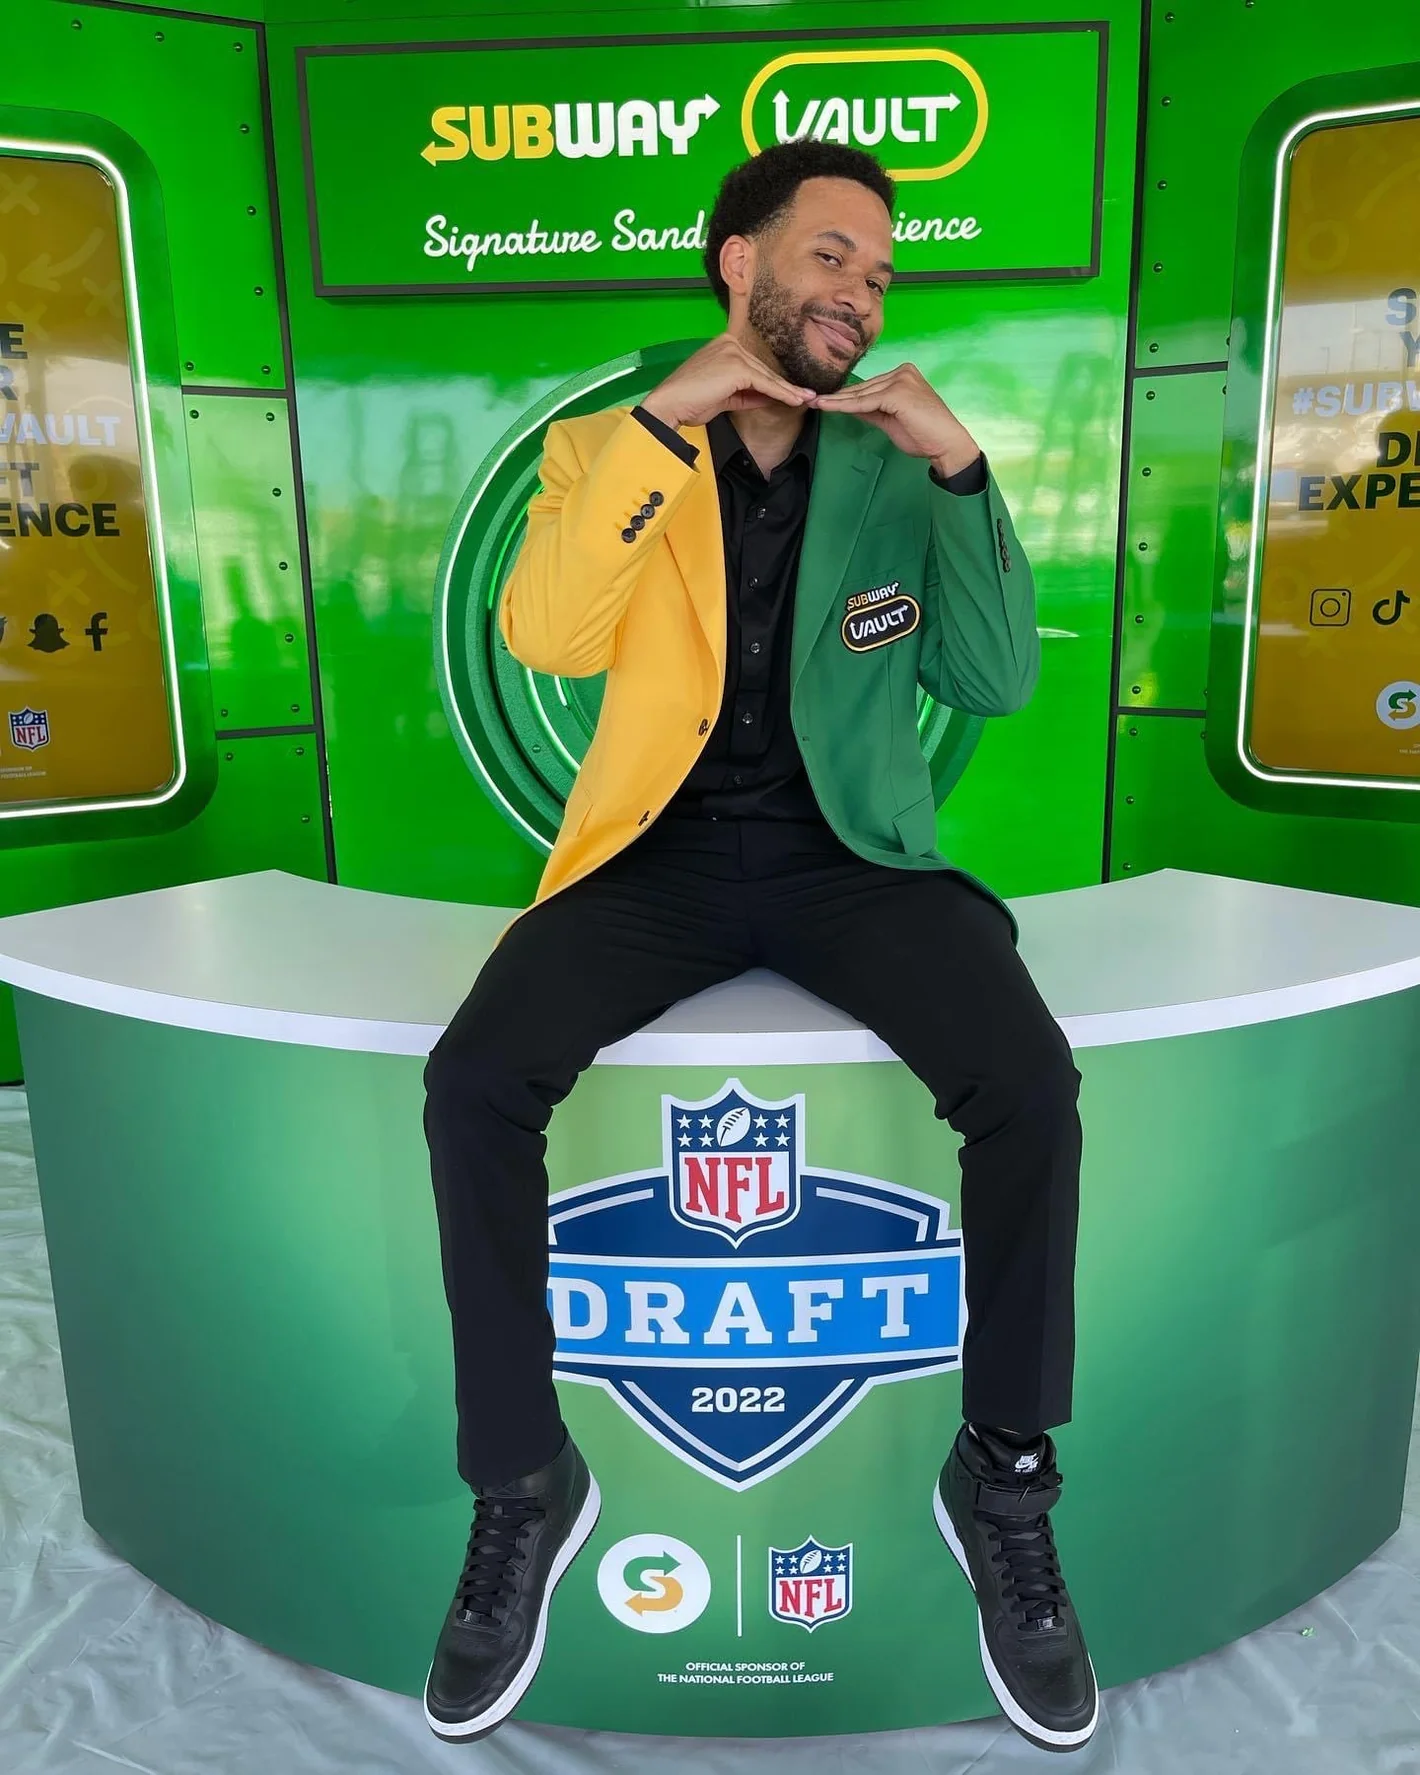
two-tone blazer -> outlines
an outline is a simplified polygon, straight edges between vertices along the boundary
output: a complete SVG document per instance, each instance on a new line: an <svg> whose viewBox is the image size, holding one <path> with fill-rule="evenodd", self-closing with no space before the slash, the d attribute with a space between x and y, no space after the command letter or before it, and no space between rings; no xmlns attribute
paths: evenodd
<svg viewBox="0 0 1420 1775"><path fill-rule="evenodd" d="M1018 711L1030 698L1041 668L1033 576L993 473L980 494L956 495L930 480L927 462L898 450L880 429L845 413L823 412L800 559L792 624L790 713L808 777L824 816L845 845L867 860L908 870L953 869L1001 904L1019 930L1003 899L936 850L936 812L928 765L918 739L917 687L953 709L994 716ZM629 844L665 807L703 748L720 709L724 684L727 591L717 482L705 426L680 428L700 457L689 467L622 406L548 425L537 492L529 503L526 535L500 598L497 621L512 656L533 669L567 676L607 674L598 724L578 773L533 905L588 874Z"/></svg>

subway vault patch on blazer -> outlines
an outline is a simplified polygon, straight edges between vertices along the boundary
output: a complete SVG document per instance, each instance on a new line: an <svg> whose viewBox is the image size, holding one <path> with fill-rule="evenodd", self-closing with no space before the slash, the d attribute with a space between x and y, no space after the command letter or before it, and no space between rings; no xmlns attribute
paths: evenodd
<svg viewBox="0 0 1420 1775"><path fill-rule="evenodd" d="M842 639L850 651L865 652L880 647L914 631L921 621L921 610L916 598L899 591L900 580L848 596L842 626Z"/></svg>

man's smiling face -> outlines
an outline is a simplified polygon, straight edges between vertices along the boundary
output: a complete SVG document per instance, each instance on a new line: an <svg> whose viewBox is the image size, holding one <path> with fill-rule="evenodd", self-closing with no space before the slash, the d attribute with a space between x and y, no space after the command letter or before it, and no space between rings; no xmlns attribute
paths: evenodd
<svg viewBox="0 0 1420 1775"><path fill-rule="evenodd" d="M817 177L803 181L783 222L754 241L753 274L747 312L749 324L772 353L781 372L790 382L824 393L836 391L883 330L883 300L891 277L891 217L878 195L853 179Z"/></svg>

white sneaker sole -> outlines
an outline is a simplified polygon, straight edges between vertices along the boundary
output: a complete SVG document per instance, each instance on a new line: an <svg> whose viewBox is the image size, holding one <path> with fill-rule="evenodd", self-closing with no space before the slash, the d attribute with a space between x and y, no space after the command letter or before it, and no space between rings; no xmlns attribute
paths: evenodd
<svg viewBox="0 0 1420 1775"><path fill-rule="evenodd" d="M1077 1748L1091 1738L1097 1727L1099 1716L1099 1693L1095 1682L1095 1703L1090 1720L1084 1727L1068 1732L1053 1731L1028 1716L1011 1693L991 1657L984 1631L984 1625L978 1608L978 1636L981 1662L989 1684L1002 1710L1014 1726L1033 1742L1045 1749L1066 1750ZM941 1495L939 1486L933 1485L933 1512L939 1531L976 1595L967 1557ZM1086 1656L1094 1683L1094 1669L1087 1650Z"/></svg>
<svg viewBox="0 0 1420 1775"><path fill-rule="evenodd" d="M438 1719L430 1713L428 1705L428 1682L434 1665L426 1677L424 1708L426 1723L438 1737L456 1741L486 1731L500 1723L515 1709L535 1677L543 1655L549 1611L554 1591L573 1560L592 1533L600 1514L601 1498L596 1479L591 1476L587 1497L565 1541L555 1557L544 1593L532 1644L526 1657L506 1689L481 1713L466 1721L450 1722Z"/></svg>

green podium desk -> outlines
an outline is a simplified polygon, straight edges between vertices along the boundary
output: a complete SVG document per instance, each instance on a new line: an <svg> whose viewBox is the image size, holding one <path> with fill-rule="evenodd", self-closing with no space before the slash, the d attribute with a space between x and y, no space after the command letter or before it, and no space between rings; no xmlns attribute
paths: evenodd
<svg viewBox="0 0 1420 1775"><path fill-rule="evenodd" d="M417 1695L464 1550L471 1502L456 1475L449 1333L421 1120L423 1058L471 984L509 910L380 895L268 871L0 919L0 973L15 989L79 1479L87 1519L124 1559L194 1608L293 1659ZM995 1712L978 1660L972 1597L932 1524L932 1481L960 1417L962 1273L956 1144L921 1084L868 1030L762 970L696 996L598 1056L551 1120L550 1291L565 1412L606 1496L598 1531L557 1594L546 1662L520 1713L537 1721L650 1732L771 1736L916 1726ZM1179 1664L1278 1618L1346 1574L1398 1527L1420 1336L1420 1197L1412 1155L1420 1058L1420 909L1167 869L1141 878L1016 900L1023 954L1078 1056L1084 1129L1075 1417L1056 1433L1066 1486L1054 1521L1103 1687Z"/></svg>

